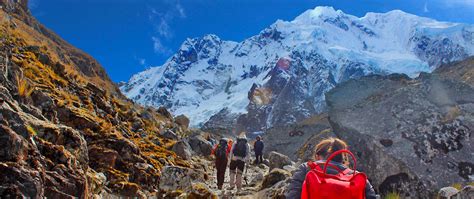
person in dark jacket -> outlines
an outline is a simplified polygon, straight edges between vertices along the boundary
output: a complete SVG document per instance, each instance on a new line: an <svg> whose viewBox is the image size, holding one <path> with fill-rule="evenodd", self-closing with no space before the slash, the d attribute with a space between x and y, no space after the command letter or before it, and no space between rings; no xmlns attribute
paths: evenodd
<svg viewBox="0 0 474 199"><path fill-rule="evenodd" d="M211 152L211 155L213 155L216 157L215 162L217 182L217 185L218 189L222 190L227 166L230 149L228 140L224 138L222 138L215 146Z"/></svg>
<svg viewBox="0 0 474 199"><path fill-rule="evenodd" d="M295 172L292 177L285 193L286 198L291 199L299 199L301 196L303 182L304 182L307 174L311 169L308 165L308 163L302 163ZM316 146L315 155L316 163L324 163L326 158L334 152L340 150L348 148L347 144L343 141L339 139L335 138L329 138L322 141ZM341 171L346 169L347 156L342 154L334 157L330 163L331 164L337 166ZM376 199L377 196L372 185L367 180L366 187L366 199ZM339 172L335 169L330 167L326 170L328 174L336 174Z"/></svg>
<svg viewBox="0 0 474 199"><path fill-rule="evenodd" d="M264 145L263 141L262 141L260 136L257 136L256 138L256 142L254 144L254 150L256 158L255 164L259 164L263 162L263 153Z"/></svg>

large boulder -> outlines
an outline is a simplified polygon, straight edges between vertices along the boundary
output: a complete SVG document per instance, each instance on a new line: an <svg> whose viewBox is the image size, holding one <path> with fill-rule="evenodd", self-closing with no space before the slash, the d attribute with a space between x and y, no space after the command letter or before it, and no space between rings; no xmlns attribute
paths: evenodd
<svg viewBox="0 0 474 199"><path fill-rule="evenodd" d="M216 194L212 192L206 184L202 183L196 183L192 185L192 190L188 193L186 198L189 199L216 199L218 198Z"/></svg>
<svg viewBox="0 0 474 199"><path fill-rule="evenodd" d="M172 119L173 118L171 113L164 107L159 107L157 111L158 113L165 117L169 119Z"/></svg>
<svg viewBox="0 0 474 199"><path fill-rule="evenodd" d="M182 141L178 141L180 142L175 143L172 148L171 150L176 153L176 155L180 156L182 159L186 160L190 160L191 158L191 149L190 145L186 142Z"/></svg>
<svg viewBox="0 0 474 199"><path fill-rule="evenodd" d="M290 165L292 164L291 159L287 156L277 152L273 151L271 152L270 152L268 156L269 164L269 169L272 170L275 168L283 169L285 165Z"/></svg>
<svg viewBox="0 0 474 199"><path fill-rule="evenodd" d="M0 145L4 149L0 150L0 161L15 161L19 160L26 159L27 154L27 150L26 146L27 144L24 138L15 133L14 131L7 126L0 124Z"/></svg>
<svg viewBox="0 0 474 199"><path fill-rule="evenodd" d="M285 180L291 176L291 175L288 171L281 169L276 168L272 170L268 175L264 176L261 186L261 189L264 189L272 187L272 186L281 181Z"/></svg>
<svg viewBox="0 0 474 199"><path fill-rule="evenodd" d="M439 199L470 199L474 198L474 186L472 185L468 185L466 186L460 190L456 189L458 188L450 187L444 187L440 189L438 193Z"/></svg>
<svg viewBox="0 0 474 199"><path fill-rule="evenodd" d="M363 77L357 80L351 80L341 84L326 94L330 121L335 133L349 144L358 159L358 168L366 173L382 194L396 191L407 197L424 198L432 198L440 188L458 182L469 180L469 176L474 175L474 138L471 134L474 127L474 88L461 82L445 79L442 74L421 74L417 79L411 79L404 75L376 76Z"/></svg>
<svg viewBox="0 0 474 199"><path fill-rule="evenodd" d="M296 124L277 126L267 129L263 135L263 139L265 143L265 147L264 152L267 153L273 151L286 155L295 162L300 158L306 161L312 158L312 152L314 151L314 147L320 140L334 135L331 130L326 114L319 114L302 121L300 121Z"/></svg>
<svg viewBox="0 0 474 199"><path fill-rule="evenodd" d="M38 171L31 169L26 168L16 163L6 163L0 162L0 169L2 172L0 176L0 181L3 183L0 187L0 198L41 198L41 196L45 194L45 187L42 181L44 174L42 174Z"/></svg>
<svg viewBox="0 0 474 199"><path fill-rule="evenodd" d="M184 115L179 115L174 118L175 122L175 123L179 125L185 129L187 129L189 126L190 122L189 118L188 118Z"/></svg>
<svg viewBox="0 0 474 199"><path fill-rule="evenodd" d="M459 192L459 190L453 187L445 187L439 190L438 194L440 198L441 199L450 199L455 197L453 196L456 196Z"/></svg>
<svg viewBox="0 0 474 199"><path fill-rule="evenodd" d="M208 156L210 155L212 150L212 146L210 142L205 139L202 135L197 135L188 138L188 142L191 147L193 151L199 155Z"/></svg>
<svg viewBox="0 0 474 199"><path fill-rule="evenodd" d="M165 138L170 139L176 140L180 138L179 137L176 133L169 129L165 129L167 130L164 130L159 134Z"/></svg>
<svg viewBox="0 0 474 199"><path fill-rule="evenodd" d="M469 186L465 186L460 192L460 195L461 199L470 199L474 198L474 185L467 185Z"/></svg>
<svg viewBox="0 0 474 199"><path fill-rule="evenodd" d="M193 183L201 182L205 181L203 177L194 171L188 168L176 166L165 166L162 170L159 185L160 190L164 193L168 193L173 192L177 190L187 191L191 191Z"/></svg>

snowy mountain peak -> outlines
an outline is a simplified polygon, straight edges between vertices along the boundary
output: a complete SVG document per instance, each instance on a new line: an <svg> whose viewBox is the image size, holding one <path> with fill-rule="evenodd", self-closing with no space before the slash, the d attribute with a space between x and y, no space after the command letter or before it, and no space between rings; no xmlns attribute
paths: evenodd
<svg viewBox="0 0 474 199"><path fill-rule="evenodd" d="M345 16L345 12L344 14L340 9L336 11L333 7L319 6L318 7L306 11L300 15L295 18L292 22L294 23L305 24L314 24L319 22L328 18L334 18L340 16Z"/></svg>
<svg viewBox="0 0 474 199"><path fill-rule="evenodd" d="M341 10L337 10L337 11L332 7L323 6L319 6L312 9L308 10L298 17L307 17L311 18L320 17L334 17L339 15L344 14Z"/></svg>
<svg viewBox="0 0 474 199"><path fill-rule="evenodd" d="M276 125L295 122L325 110L325 93L339 83L350 79L372 74L404 73L413 77L422 72L430 72L441 64L461 59L474 54L474 25L443 22L421 17L397 10L384 13L368 13L363 17L356 17L330 7L317 7L301 14L292 21L279 20L256 35L241 42L225 41L211 34L198 38L187 39L176 53L164 64L134 75L121 89L126 96L139 103L154 106L165 106L176 114L185 114L189 116L193 126L203 126L214 115L213 119L227 117L221 121L235 121L230 125L246 124L246 130L259 130Z"/></svg>

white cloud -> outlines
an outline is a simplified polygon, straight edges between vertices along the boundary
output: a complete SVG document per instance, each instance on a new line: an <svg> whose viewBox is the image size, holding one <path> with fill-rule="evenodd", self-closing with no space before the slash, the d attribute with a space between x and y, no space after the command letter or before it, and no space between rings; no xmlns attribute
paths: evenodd
<svg viewBox="0 0 474 199"><path fill-rule="evenodd" d="M161 39L157 37L153 37L151 38L153 42L153 46L155 53L161 54L165 54L166 55L172 52L171 51L171 50L162 44L161 40L159 40Z"/></svg>
<svg viewBox="0 0 474 199"><path fill-rule="evenodd" d="M425 2L423 9L424 14L425 13L428 13L429 11L428 6L428 2Z"/></svg>
<svg viewBox="0 0 474 199"><path fill-rule="evenodd" d="M146 60L142 58L138 58L140 59L138 60L140 65L144 66L145 64L146 66Z"/></svg>
<svg viewBox="0 0 474 199"><path fill-rule="evenodd" d="M179 2L177 2L176 6L177 12L178 10L179 15L181 18L185 18L186 16L184 8L183 8Z"/></svg>
<svg viewBox="0 0 474 199"><path fill-rule="evenodd" d="M155 28L161 36L165 37L166 38L171 38L173 33L172 33L169 25L167 20L163 19L161 19L161 20L157 26L155 26Z"/></svg>
<svg viewBox="0 0 474 199"><path fill-rule="evenodd" d="M146 60L145 58L134 55L133 57L135 61L136 60L140 66L145 67L148 65Z"/></svg>
<svg viewBox="0 0 474 199"><path fill-rule="evenodd" d="M167 54L170 53L171 50L164 46L162 40L170 40L174 35L172 28L173 21L177 18L181 19L186 18L186 14L185 10L182 6L178 0L169 0L165 1L165 5L168 9L162 11L158 11L158 10L154 8L150 8L149 19L153 26L155 34L152 38L155 53Z"/></svg>
<svg viewBox="0 0 474 199"><path fill-rule="evenodd" d="M450 7L459 6L468 6L472 8L474 8L474 0L438 0L440 1L445 4L445 5Z"/></svg>

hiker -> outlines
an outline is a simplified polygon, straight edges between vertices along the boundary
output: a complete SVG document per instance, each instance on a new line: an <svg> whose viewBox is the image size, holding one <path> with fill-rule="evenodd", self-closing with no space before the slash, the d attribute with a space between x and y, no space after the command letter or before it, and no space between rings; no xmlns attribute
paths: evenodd
<svg viewBox="0 0 474 199"><path fill-rule="evenodd" d="M247 139L244 133L236 139L238 140L233 144L230 155L231 159L230 166L229 164L230 172L230 185L229 190L233 190L236 185L237 187L237 191L240 191L242 186L242 176L244 171L245 165L245 164L248 160L250 155L249 154L250 148L247 142Z"/></svg>
<svg viewBox="0 0 474 199"><path fill-rule="evenodd" d="M308 178L314 178L316 172L309 172L313 169L317 170L321 173L324 173L323 169L327 159L335 152L341 150L347 150L348 146L345 142L337 138L327 138L315 146L315 157L316 162L309 162L301 164L297 170L296 170L291 179L285 194L286 198L292 199L307 198L317 198L318 193L314 193L318 188L323 186L332 188L330 183L334 183L328 180L325 185L321 185L323 180L318 179L319 183L319 187L317 186L318 182L311 181L312 184L308 183ZM351 197L349 198L363 198L365 193L365 198L370 199L376 199L376 193L364 174L353 170L348 168L348 158L347 154L334 154L333 159L329 161L327 168L326 174L329 174L333 176L338 175L346 176L355 175L350 179L355 179L357 175L358 182L353 183L352 180L350 184L360 188L361 196ZM325 194L329 199L332 193L335 198L344 198L341 190L330 193L323 193L323 190L318 194ZM312 197L308 196L308 192L312 193ZM303 187L303 182L306 185ZM340 189L342 187L336 187ZM347 189L353 188L351 187Z"/></svg>
<svg viewBox="0 0 474 199"><path fill-rule="evenodd" d="M254 145L254 150L256 158L255 163L255 164L259 164L263 162L263 153L264 145L263 141L262 141L260 136L257 136Z"/></svg>
<svg viewBox="0 0 474 199"><path fill-rule="evenodd" d="M228 144L229 152L232 147L233 145L233 140L232 139L228 139Z"/></svg>
<svg viewBox="0 0 474 199"><path fill-rule="evenodd" d="M216 157L215 161L215 165L217 172L217 185L218 189L222 190L225 176L225 172L227 167L228 160L228 156L230 151L230 146L229 148L227 139L223 138L219 140L219 142L214 148L211 153L213 155Z"/></svg>

